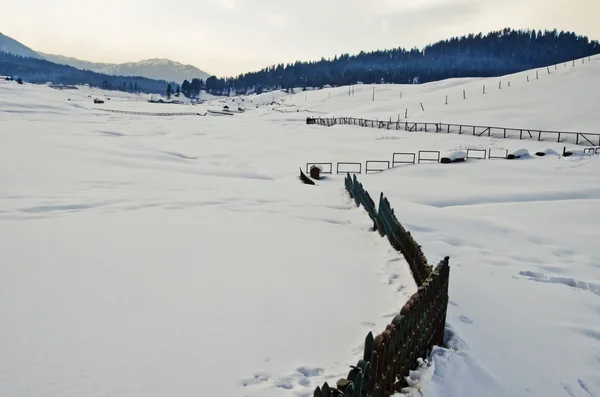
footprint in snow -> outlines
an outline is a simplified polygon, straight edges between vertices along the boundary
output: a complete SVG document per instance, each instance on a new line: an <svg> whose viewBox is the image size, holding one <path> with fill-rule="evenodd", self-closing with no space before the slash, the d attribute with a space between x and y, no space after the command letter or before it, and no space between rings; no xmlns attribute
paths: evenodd
<svg viewBox="0 0 600 397"><path fill-rule="evenodd" d="M399 275L394 273L395 274L391 274L388 279L388 285L389 285L393 284L395 280L399 278Z"/></svg>
<svg viewBox="0 0 600 397"><path fill-rule="evenodd" d="M314 367L308 367L305 366L297 368L297 371L305 377L310 377L321 376L324 374L324 370L322 368Z"/></svg>
<svg viewBox="0 0 600 397"><path fill-rule="evenodd" d="M457 318L462 322L468 324L473 324L473 321L469 318L463 315L461 315Z"/></svg>
<svg viewBox="0 0 600 397"><path fill-rule="evenodd" d="M252 378L246 379L241 382L241 384L245 387L262 384L268 381L269 377L268 373L262 372L258 372L254 374Z"/></svg>

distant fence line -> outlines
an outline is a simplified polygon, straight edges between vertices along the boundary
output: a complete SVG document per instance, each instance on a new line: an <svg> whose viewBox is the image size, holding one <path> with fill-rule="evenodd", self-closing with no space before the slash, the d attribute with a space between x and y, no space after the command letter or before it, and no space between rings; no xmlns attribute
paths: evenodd
<svg viewBox="0 0 600 397"><path fill-rule="evenodd" d="M344 125L351 125L383 129L389 129L411 131L421 131L441 133L448 133L471 134L474 136L482 136L521 139L536 139L541 142L548 136L552 136L556 142L565 142L568 138L572 143L584 145L596 146L600 146L600 133L571 132L563 131L554 131L535 129L516 128L451 124L436 122L423 122L393 121L391 118L387 121L357 118L348 117L326 118L312 118L308 117L306 121L307 124L313 124L325 126Z"/></svg>
<svg viewBox="0 0 600 397"><path fill-rule="evenodd" d="M382 333L376 336L371 332L366 336L363 358L352 368L347 377L337 381L335 387L331 387L327 382L321 387L317 387L314 392L314 397L337 397L341 396L364 397L387 397L406 386L405 378L417 365L417 359L429 356L433 347L443 345L448 298L449 274L449 257L446 257L434 268L428 264L420 246L398 220L387 199L381 193L378 210L369 194L357 179L347 174L345 181L346 189L358 206L362 205L374 222L374 230L387 237L393 247L402 253L409 264L418 289L406 303Z"/></svg>
<svg viewBox="0 0 600 397"><path fill-rule="evenodd" d="M420 150L414 153L412 152L396 152L392 154L391 160L369 160L365 161L363 169L363 162L356 162L344 161L335 163L331 162L310 162L306 163L306 173L309 173L310 166L320 166L322 174L335 174L344 174L348 173L357 174L362 174L363 170L367 174L375 172L380 172L397 166L401 164L419 164L423 162L434 162L438 163L442 161L442 152L435 150ZM467 149L466 154L466 159L507 159L509 155L509 150L496 148L494 149ZM587 148L589 153L594 153L594 148ZM596 148L596 152L600 155L600 148Z"/></svg>
<svg viewBox="0 0 600 397"><path fill-rule="evenodd" d="M322 174L328 174L333 175L335 170L336 175L349 173L354 174L362 174L364 169L365 174L377 172L381 172L387 169L394 168L398 165L407 164L420 164L423 162L433 162L438 163L443 162L442 151L434 150L420 150L416 152L396 152L392 154L391 160L365 160L364 167L362 162L341 161L336 163L332 162L310 162L306 163L306 173L309 173L310 166L320 166ZM466 155L465 159L481 160L504 159L510 159L509 153L509 149L499 148L482 149L476 148L470 148L466 150ZM587 147L582 150L583 155L596 155L600 154L600 147ZM565 147L563 150L563 156L568 156L570 152Z"/></svg>
<svg viewBox="0 0 600 397"><path fill-rule="evenodd" d="M186 112L176 113L160 113L140 112L126 111L120 110L106 109L98 108L94 108L94 110L98 110L107 112L132 115L155 116L205 116L206 114Z"/></svg>

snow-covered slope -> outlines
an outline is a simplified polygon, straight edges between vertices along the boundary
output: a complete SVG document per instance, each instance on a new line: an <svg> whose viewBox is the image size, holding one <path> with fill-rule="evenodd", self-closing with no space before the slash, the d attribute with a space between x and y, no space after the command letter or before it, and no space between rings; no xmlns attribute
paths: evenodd
<svg viewBox="0 0 600 397"><path fill-rule="evenodd" d="M266 104L274 100L284 100L284 104L305 110L313 110L321 115L357 117L386 120L404 120L406 114L409 121L486 125L516 128L573 131L600 132L600 127L590 115L598 112L596 87L600 87L600 56L578 60L554 66L493 78L477 78L451 79L419 85L356 85L352 88L343 87L303 92L298 88L294 96L280 91L262 94L254 97L256 102Z"/></svg>
<svg viewBox="0 0 600 397"><path fill-rule="evenodd" d="M210 75L192 65L186 65L167 59L150 59L137 62L131 62L119 64L101 63L96 63L58 55L39 53L46 59L56 63L69 65L77 68L89 70L104 74L126 76L140 76L160 80L172 81L177 83L181 83L186 79L191 81L194 78L207 79Z"/></svg>
<svg viewBox="0 0 600 397"><path fill-rule="evenodd" d="M361 355L364 336L370 331L381 332L415 288L406 263L378 234L368 231L371 224L362 209L356 209L343 188L343 175L328 176L313 187L300 184L296 172L308 162L390 160L393 152L465 150L469 148L552 149L562 153L563 143L385 130L344 126L327 128L304 124L307 115L332 114L387 118L400 112L395 93L405 92L411 103L425 103L427 119L516 125L553 123L557 128L599 131L600 115L584 102L597 97L598 59L532 82L474 96L477 85L497 83L497 79L453 81L421 86L378 86L374 103L371 87L357 87L353 98L346 87L291 95L280 92L236 98L217 98L198 106L150 104L141 97L86 88L64 91L0 80L0 319L0 388L6 395L123 396L205 395L307 397L323 382L335 383ZM517 160L473 160L451 165L431 164L403 166L379 174L358 176L373 197L385 191L400 220L413 234L432 263L449 254L451 263L448 347L436 349L431 367L423 370L418 392L427 397L600 396L600 256L597 249L600 212L600 156L548 157ZM227 117L154 117L101 112L98 108L137 112L198 112L219 109L225 104L245 106L247 112ZM440 94L470 90L470 104L434 105ZM93 97L111 97L102 105L92 104Z"/></svg>
<svg viewBox="0 0 600 397"><path fill-rule="evenodd" d="M39 54L30 48L13 39L10 37L0 33L0 52L4 52L25 57L42 58Z"/></svg>

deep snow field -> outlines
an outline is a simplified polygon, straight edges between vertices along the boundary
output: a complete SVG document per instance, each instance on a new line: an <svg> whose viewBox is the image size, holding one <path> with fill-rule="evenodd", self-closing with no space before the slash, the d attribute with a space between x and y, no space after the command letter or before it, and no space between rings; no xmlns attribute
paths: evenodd
<svg viewBox="0 0 600 397"><path fill-rule="evenodd" d="M223 99L196 106L150 104L144 97L85 88L62 91L43 86L0 82L0 396L62 396L67 397L309 396L324 380L334 384L362 354L362 343L368 331L381 332L416 288L404 259L374 232L364 211L356 208L343 189L343 175L329 175L314 187L300 184L297 170L308 162L391 160L392 153L431 150L550 148L562 153L562 143L338 126L328 128L304 124L308 115L395 118L408 107L410 121L434 121L599 133L600 62L594 58L554 69L526 72L497 79L460 79L421 85L378 85L372 102L373 86L357 85L353 96L346 87L288 94L282 92ZM600 156L551 156L513 160L470 160L464 163L408 165L358 178L375 199L383 190L405 227L414 234L432 264L449 255L451 269L447 348L436 349L429 367L422 370L413 394L429 397L533 396L600 397ZM224 104L246 106L246 113L220 117L177 116L167 117L141 116L103 112L97 108L139 112L199 112L219 109ZM112 99L96 106L88 96ZM498 91L498 80L512 83Z"/></svg>

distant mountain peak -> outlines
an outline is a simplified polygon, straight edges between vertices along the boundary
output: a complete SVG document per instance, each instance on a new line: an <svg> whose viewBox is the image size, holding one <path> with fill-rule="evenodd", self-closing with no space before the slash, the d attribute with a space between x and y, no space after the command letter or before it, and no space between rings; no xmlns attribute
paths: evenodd
<svg viewBox="0 0 600 397"><path fill-rule="evenodd" d="M152 58L134 62L130 62L118 64L104 63L97 63L79 60L79 59L50 54L41 54L44 58L53 62L69 65L82 69L86 69L101 73L125 76L140 76L154 79L170 81L178 83L195 78L206 79L211 75L191 65L187 65L165 58Z"/></svg>
<svg viewBox="0 0 600 397"><path fill-rule="evenodd" d="M4 52L20 56L38 58L42 58L37 52L8 36L5 35L0 32L0 52Z"/></svg>
<svg viewBox="0 0 600 397"><path fill-rule="evenodd" d="M135 62L131 62L119 64L90 62L66 56L50 54L35 51L10 37L0 33L0 52L4 52L20 56L44 59L56 63L71 66L76 68L105 74L121 76L138 76L158 80L180 83L186 80L191 80L194 78L207 79L211 75L199 69L192 65L188 65L164 58L152 58Z"/></svg>

